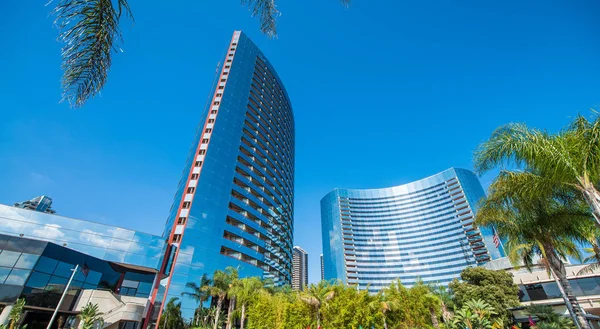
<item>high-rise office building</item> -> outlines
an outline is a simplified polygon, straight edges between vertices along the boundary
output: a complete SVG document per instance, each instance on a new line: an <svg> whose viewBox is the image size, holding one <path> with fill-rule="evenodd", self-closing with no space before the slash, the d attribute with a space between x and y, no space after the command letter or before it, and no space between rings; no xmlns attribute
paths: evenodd
<svg viewBox="0 0 600 329"><path fill-rule="evenodd" d="M481 265L492 259L501 258L502 252L494 246L492 229L475 227L473 220L480 201L485 195L478 178L471 171L451 168L430 177L407 184L388 188L360 190L356 189L336 189L325 196L321 201L324 266L324 279L339 279L350 285L357 285L360 289L379 290L398 278L405 286L411 286L418 280L428 283L446 285L466 267Z"/></svg>
<svg viewBox="0 0 600 329"><path fill-rule="evenodd" d="M321 275L320 278L322 282L324 279L324 265L323 254L321 254L320 257L320 273Z"/></svg>
<svg viewBox="0 0 600 329"><path fill-rule="evenodd" d="M43 196L39 196L32 199L25 201L16 203L12 206L19 208L27 209L42 212L53 214L56 212L51 209L52 201L51 197Z"/></svg>
<svg viewBox="0 0 600 329"><path fill-rule="evenodd" d="M152 308L147 319L154 322L163 303L173 297L181 298L183 317L191 319L198 304L194 300L181 296L188 282L199 282L203 273L211 276L214 271L229 266L237 268L241 277L258 276L271 279L277 284L291 284L292 263L294 172L294 122L291 104L283 84L271 64L255 44L242 31L235 31L231 40L207 105L203 112L166 224L164 234L170 249L161 269L163 280L155 286L151 300Z"/></svg>
<svg viewBox="0 0 600 329"><path fill-rule="evenodd" d="M298 246L293 246L293 258L292 281L292 288L296 290L303 290L308 284L308 254L305 250Z"/></svg>

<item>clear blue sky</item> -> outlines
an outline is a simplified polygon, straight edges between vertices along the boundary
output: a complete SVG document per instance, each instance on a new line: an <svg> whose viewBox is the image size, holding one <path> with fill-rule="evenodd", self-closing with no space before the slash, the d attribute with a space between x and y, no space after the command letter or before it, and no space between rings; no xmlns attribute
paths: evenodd
<svg viewBox="0 0 600 329"><path fill-rule="evenodd" d="M345 9L335 0L280 0L279 38L272 41L259 33L258 23L237 0L201 1L131 1L136 24L124 21L124 53L116 54L106 89L82 109L73 110L60 103L60 49L45 2L9 0L0 2L0 101L0 203L8 204L42 194L54 197L56 211L64 215L160 234L217 64L222 57L234 29L242 29L258 44L279 72L293 103L296 121L296 191L295 242L310 253L310 281L318 281L321 246L319 200L335 187L361 188L394 186L430 175L452 166L472 168L472 150L500 124L517 121L556 131L577 113L600 105L600 3L594 0L570 1L470 1L454 0L430 1L354 0L350 9Z"/></svg>

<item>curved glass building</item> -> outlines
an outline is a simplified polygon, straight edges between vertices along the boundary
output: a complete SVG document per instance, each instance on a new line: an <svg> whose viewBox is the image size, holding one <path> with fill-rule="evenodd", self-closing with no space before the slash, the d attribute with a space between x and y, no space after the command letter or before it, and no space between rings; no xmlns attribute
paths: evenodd
<svg viewBox="0 0 600 329"><path fill-rule="evenodd" d="M485 195L478 178L471 172L463 169L451 168L433 176L407 184L388 188L359 190L355 189L337 189L329 193L321 200L324 270L325 280L338 279L345 283L376 292L398 278L406 286L411 286L418 280L428 283L446 285L466 267L480 265L501 256L501 251L494 246L492 229L474 227L473 222L478 203Z"/></svg>
<svg viewBox="0 0 600 329"><path fill-rule="evenodd" d="M213 86L209 102L203 112L165 228L164 237L168 242L169 250L161 268L163 280L156 284L151 301L155 309L147 318L156 320L161 304L174 297L180 298L184 318L191 319L198 305L196 301L182 295L188 282L199 283L203 274L211 276L216 269L224 270L227 266L238 268L240 277L257 276L273 279L276 284L290 284L292 267L294 164L294 121L291 104L283 84L271 64L255 44L240 31L235 31Z"/></svg>

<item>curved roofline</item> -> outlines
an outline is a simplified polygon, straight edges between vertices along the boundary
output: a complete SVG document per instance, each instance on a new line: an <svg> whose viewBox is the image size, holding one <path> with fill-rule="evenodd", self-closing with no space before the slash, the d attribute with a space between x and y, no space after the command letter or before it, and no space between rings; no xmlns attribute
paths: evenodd
<svg viewBox="0 0 600 329"><path fill-rule="evenodd" d="M379 188L359 189L347 188L335 188L330 192L326 194L323 198L324 199L331 194L337 191L378 191L392 189L398 189L407 188L419 183L424 182L437 176L441 176L445 173L454 171L455 175L457 171L465 171L474 175L476 175L472 171L462 168L450 167L450 168L429 176L423 178L418 180L406 183L399 185L385 187Z"/></svg>

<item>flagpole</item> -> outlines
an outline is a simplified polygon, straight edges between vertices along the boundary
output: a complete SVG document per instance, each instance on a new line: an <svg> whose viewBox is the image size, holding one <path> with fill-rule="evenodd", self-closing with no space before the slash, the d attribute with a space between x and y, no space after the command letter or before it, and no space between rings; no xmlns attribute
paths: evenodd
<svg viewBox="0 0 600 329"><path fill-rule="evenodd" d="M79 265L77 264L73 271L73 272L64 290L60 299L47 326L46 329L50 329L56 317L59 310L73 279L77 272L79 268Z"/></svg>

